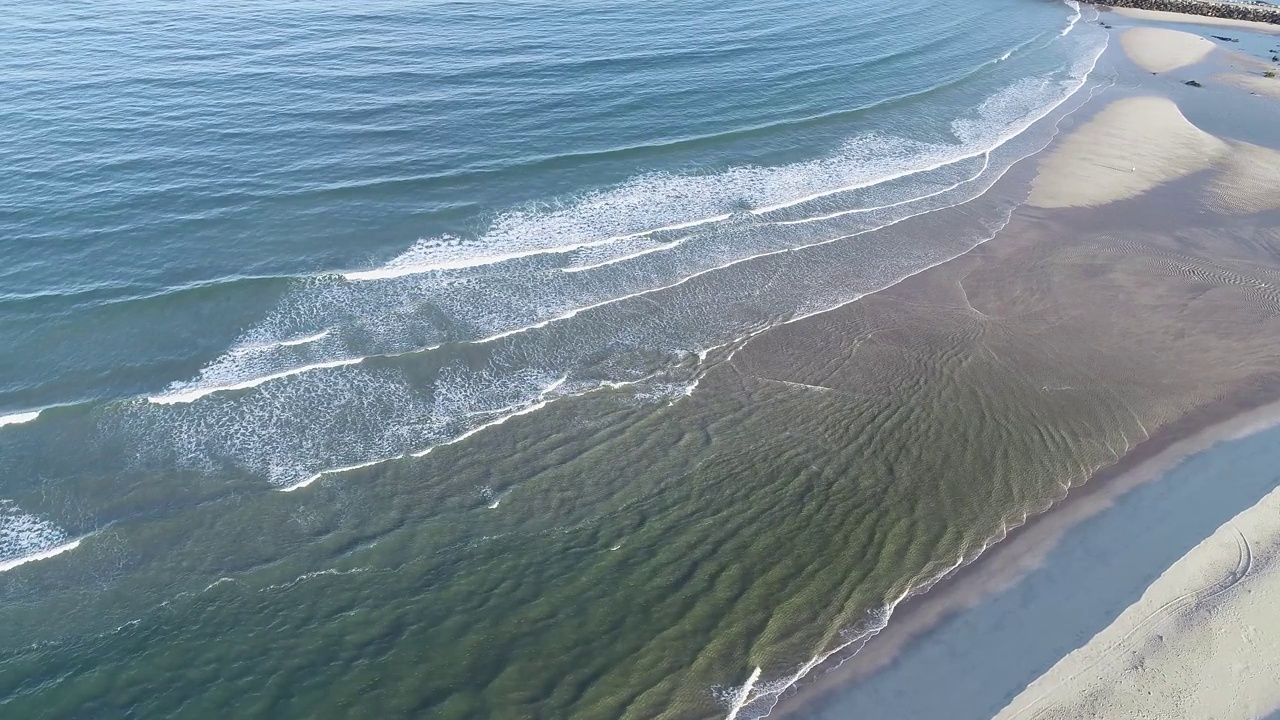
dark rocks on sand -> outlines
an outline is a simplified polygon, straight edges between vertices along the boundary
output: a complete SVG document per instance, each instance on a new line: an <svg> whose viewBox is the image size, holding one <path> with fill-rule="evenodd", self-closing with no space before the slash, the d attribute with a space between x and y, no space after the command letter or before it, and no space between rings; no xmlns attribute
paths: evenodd
<svg viewBox="0 0 1280 720"><path fill-rule="evenodd" d="M1280 7L1268 5L1255 5L1220 2L1213 0L1108 0L1100 5L1189 14L1229 19L1280 24Z"/></svg>

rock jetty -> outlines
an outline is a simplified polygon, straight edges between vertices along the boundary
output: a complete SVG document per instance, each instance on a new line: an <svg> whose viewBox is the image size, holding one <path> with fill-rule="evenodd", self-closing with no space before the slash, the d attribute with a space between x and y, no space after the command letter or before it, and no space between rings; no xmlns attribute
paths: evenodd
<svg viewBox="0 0 1280 720"><path fill-rule="evenodd" d="M1198 15L1218 18L1280 24L1280 6L1257 4L1218 2L1211 0L1109 0L1104 3L1096 3L1100 6L1120 7Z"/></svg>

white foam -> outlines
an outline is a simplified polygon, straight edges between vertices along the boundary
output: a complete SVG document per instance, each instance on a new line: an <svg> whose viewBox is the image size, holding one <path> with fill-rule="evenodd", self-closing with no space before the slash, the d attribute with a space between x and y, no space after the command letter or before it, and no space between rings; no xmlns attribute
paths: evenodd
<svg viewBox="0 0 1280 720"><path fill-rule="evenodd" d="M289 486L278 488L281 492L292 492L306 487L318 480L325 475L342 473L373 466L391 460L405 457L402 455L395 458L390 458L376 459L345 466L323 470Z"/></svg>
<svg viewBox="0 0 1280 720"><path fill-rule="evenodd" d="M176 389L162 395L148 397L148 402L159 405L166 405L184 403L190 403L213 393L240 390L256 387L264 383L317 370L347 366L357 364L363 361L365 357L357 357L328 361L306 365L223 385L199 386L188 389Z"/></svg>
<svg viewBox="0 0 1280 720"><path fill-rule="evenodd" d="M632 253L591 264L561 268L562 272L573 273L595 269L634 259L642 256L675 248L683 244L690 236L685 236L670 242L643 249Z"/></svg>
<svg viewBox="0 0 1280 720"><path fill-rule="evenodd" d="M450 439L438 443L421 450L403 453L387 457L376 458L344 466L322 470L296 482L278 489L283 492L291 492L307 487L326 475L337 474L409 458L419 458L427 455L438 447L456 444L486 429L501 425L514 418L529 414L541 409L558 398L547 399L549 395L565 384L568 378L562 376L540 391L535 402L479 425ZM490 412L502 412L506 408Z"/></svg>
<svg viewBox="0 0 1280 720"><path fill-rule="evenodd" d="M729 712L726 717L726 720L735 720L739 713L746 704L751 695L751 693L762 672L761 668L757 666L742 687L737 690L733 699Z"/></svg>
<svg viewBox="0 0 1280 720"><path fill-rule="evenodd" d="M4 572L27 563L51 558L74 549L80 545L82 539L76 539L74 540L52 548L3 562L0 562L0 572Z"/></svg>
<svg viewBox="0 0 1280 720"><path fill-rule="evenodd" d="M509 413L477 426L455 437L422 450L409 453L411 457L419 458L428 455L437 448L455 444L463 441L487 429L504 424L512 419L533 413L545 407L559 398L547 399L547 396L566 382L567 377L562 377L540 392L537 401L532 404L518 410Z"/></svg>
<svg viewBox="0 0 1280 720"><path fill-rule="evenodd" d="M318 333L294 339L280 341L278 344L281 347L292 347L307 344L318 341L326 337L330 334L331 330L325 330Z"/></svg>
<svg viewBox="0 0 1280 720"><path fill-rule="evenodd" d="M13 501L0 498L0 573L31 562L47 559L72 550L79 546L83 538L69 539L64 531L47 521L19 509Z"/></svg>
<svg viewBox="0 0 1280 720"><path fill-rule="evenodd" d="M8 425L19 424L30 422L38 418L43 410L36 410L32 411L27 411L6 415L0 416L0 427Z"/></svg>
<svg viewBox="0 0 1280 720"><path fill-rule="evenodd" d="M598 239L593 239L552 247L540 247L523 250L475 256L464 256L452 259L433 259L442 253L441 248L463 248L469 246L447 237L452 242L422 241L383 267L371 270L346 272L341 275L351 282L389 279L430 272L465 269L495 264L528 257L551 254L565 254L588 248L602 246L667 231L679 230L730 219L731 214L718 214L713 216L669 224L644 230Z"/></svg>
<svg viewBox="0 0 1280 720"><path fill-rule="evenodd" d="M1065 36L1072 31L1082 16L1080 4L1075 0L1064 0L1065 4L1074 9L1074 14L1069 18L1067 26L1061 31L1060 35Z"/></svg>
<svg viewBox="0 0 1280 720"><path fill-rule="evenodd" d="M794 220L777 221L773 223L780 226L797 225L823 221L856 214L861 214L889 209L906 205L947 193L979 178L988 169L991 153L988 151L981 154L984 159L981 167L976 173L965 179L936 191L924 195L913 197L884 205L840 211L824 215Z"/></svg>

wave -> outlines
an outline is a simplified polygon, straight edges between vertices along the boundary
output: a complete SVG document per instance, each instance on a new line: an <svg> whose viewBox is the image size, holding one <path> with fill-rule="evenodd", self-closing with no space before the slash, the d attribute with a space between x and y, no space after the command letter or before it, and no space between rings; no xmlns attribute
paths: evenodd
<svg viewBox="0 0 1280 720"><path fill-rule="evenodd" d="M50 558L77 548L84 538L69 538L64 531L51 523L32 514L21 511L12 500L0 499L0 572L7 571L24 564Z"/></svg>
<svg viewBox="0 0 1280 720"><path fill-rule="evenodd" d="M1060 33L1061 36L1065 36L1073 30L1082 17L1080 4L1075 0L1064 0L1064 4L1074 9L1074 14L1070 17L1066 26Z"/></svg>
<svg viewBox="0 0 1280 720"><path fill-rule="evenodd" d="M194 378L127 408L115 422L149 450L141 460L216 472L232 466L265 479L279 489L298 490L327 475L423 454L574 396L658 376L634 394L674 401L695 389L710 348L723 347L771 327L827 312L968 251L991 236L1004 211L1001 196L978 201L1018 161L1043 147L1051 125L1036 126L1083 87L1101 50L1090 33L1077 32L1058 44L1079 55L1069 68L1010 82L942 127L953 141L928 142L860 135L834 156L769 168L741 167L707 175L644 177L575 201L507 213L477 240L458 247L416 244L402 255L395 275L368 281L333 275L302 280L271 314ZM805 201L758 215L742 197L778 193ZM893 181L849 189L851 177L883 177L891 166L902 175ZM493 241L504 237L513 241L500 261ZM793 191L817 185L823 193Z"/></svg>
<svg viewBox="0 0 1280 720"><path fill-rule="evenodd" d="M385 266L374 270L347 272L341 275L346 279L354 282L391 279L415 274L449 270L457 270L496 264L538 255L555 254L565 254L586 248L597 247L666 231L686 229L728 219L731 214L722 214L710 217L695 219L616 236L583 241L554 247L525 250L473 257L465 256L449 259L441 258L457 251L464 252L469 245L459 240L447 237L442 240L423 240Z"/></svg>
<svg viewBox="0 0 1280 720"><path fill-rule="evenodd" d="M561 272L573 273L596 269L610 265L635 259L648 254L672 249L683 244L690 236L685 236L670 242L657 245L628 254L595 263L561 268Z"/></svg>
<svg viewBox="0 0 1280 720"><path fill-rule="evenodd" d="M403 453L390 457L377 458L350 465L322 470L302 480L278 489L283 492L291 492L307 487L326 475L339 474L398 460L425 457L438 447L445 446L461 442L487 429L501 425L517 417L530 414L547 406L553 399L548 399L549 395L559 388L567 381L567 377L561 377L540 391L535 402L526 406L513 410L511 406L495 411L474 414L492 414L512 410L487 422L481 424L451 439L421 450ZM497 507L496 501L491 507Z"/></svg>
<svg viewBox="0 0 1280 720"><path fill-rule="evenodd" d="M33 411L26 411L4 415L0 415L0 427L8 425L28 423L38 418L43 410L35 410Z"/></svg>
<svg viewBox="0 0 1280 720"><path fill-rule="evenodd" d="M176 389L161 395L150 396L146 399L151 403L159 405L190 403L214 393L247 389L259 386L265 383L322 369L335 368L361 363L366 358L358 357L316 363L223 385L199 386L188 389Z"/></svg>

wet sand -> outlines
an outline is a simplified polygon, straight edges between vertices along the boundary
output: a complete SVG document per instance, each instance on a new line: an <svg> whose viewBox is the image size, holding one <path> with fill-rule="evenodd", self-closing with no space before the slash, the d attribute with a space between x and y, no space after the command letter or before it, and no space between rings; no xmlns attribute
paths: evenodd
<svg viewBox="0 0 1280 720"><path fill-rule="evenodd" d="M1114 620L1166 569L1230 518L1274 488L1276 430L1207 450L1216 442L1266 428L1280 418L1280 356L1270 347L1280 331L1280 225L1268 192L1274 151L1218 136L1189 122L1166 92L1139 87L1132 97L1113 98L1042 156L1029 201L995 240L826 321L825 333L854 332L885 325L902 334L936 332L944 324L974 334L963 364L992 363L1005 373L1002 401L1030 412L1030 419L1005 412L1003 422L1045 422L1040 432L1081 452L1090 445L1100 450L1054 498L1027 498L1031 519L1011 517L990 550L970 549L965 566L923 594L906 600L862 650L783 701L773 716L826 717L991 718L1031 682ZM1160 35L1142 33L1146 53L1158 52ZM1217 78L1209 89L1248 98ZM1023 383L1039 388L1044 397L1017 396Z"/></svg>

